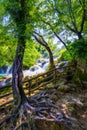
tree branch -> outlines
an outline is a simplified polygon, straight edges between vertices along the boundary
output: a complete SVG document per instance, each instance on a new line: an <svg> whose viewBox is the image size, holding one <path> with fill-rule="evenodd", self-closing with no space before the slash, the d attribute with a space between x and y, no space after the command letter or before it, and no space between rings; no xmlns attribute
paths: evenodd
<svg viewBox="0 0 87 130"><path fill-rule="evenodd" d="M43 43L43 44L48 45L46 41L44 40L43 36L38 33L35 31L33 32L38 35L41 39ZM35 36L36 36L36 35L35 34Z"/></svg>
<svg viewBox="0 0 87 130"><path fill-rule="evenodd" d="M81 4L83 9L82 19L81 22L81 26L80 33L82 33L84 26L86 15L85 4L85 0L83 2L83 4Z"/></svg>
<svg viewBox="0 0 87 130"><path fill-rule="evenodd" d="M70 10L68 10L70 15L72 24L74 26L75 34L77 31L76 18L75 18L72 7L72 1L71 0L67 0L68 4L68 9ZM71 31L72 31L72 30L71 29Z"/></svg>
<svg viewBox="0 0 87 130"><path fill-rule="evenodd" d="M72 56L72 55L69 50L66 44L57 34L54 30L50 23L43 20L44 23L50 26L51 29L55 35L65 47L67 49L71 56ZM71 27L71 29L72 29L72 28ZM75 31L75 30L74 29L74 31Z"/></svg>
<svg viewBox="0 0 87 130"><path fill-rule="evenodd" d="M77 30L76 30L73 28L72 28L68 25L65 26L68 28L73 32L77 34Z"/></svg>
<svg viewBox="0 0 87 130"><path fill-rule="evenodd" d="M40 43L41 45L45 46L44 42L39 39L36 35L33 35L36 41Z"/></svg>

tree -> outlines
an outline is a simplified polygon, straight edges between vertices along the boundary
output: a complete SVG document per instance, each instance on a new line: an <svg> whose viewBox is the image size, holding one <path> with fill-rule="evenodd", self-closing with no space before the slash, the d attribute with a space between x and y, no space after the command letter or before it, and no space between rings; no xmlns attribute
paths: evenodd
<svg viewBox="0 0 87 130"><path fill-rule="evenodd" d="M75 33L78 37L80 39L82 38L82 34L84 31L84 27L86 24L86 2L87 4L86 0L65 0L67 1L63 0L62 1L60 0L54 0L52 1L48 0L47 2L43 2L47 5L46 11L44 11L46 15L47 10L51 13L51 17L50 15L49 18L49 24L51 20L54 25L55 28L56 26L56 30L60 29L64 29L62 28L66 29L70 30L70 31ZM56 20L52 20L53 17ZM53 15L54 13L54 16L52 16ZM58 27L59 25L59 29Z"/></svg>
<svg viewBox="0 0 87 130"><path fill-rule="evenodd" d="M27 102L27 99L25 95L24 91L22 87L22 79L23 75L22 70L23 60L24 54L26 43L26 24L27 24L26 22L28 14L28 9L27 11L28 7L27 4L27 0L23 1L25 0L19 0L21 1L15 0L11 1L9 0L8 12L9 12L13 20L16 25L17 35L18 41L16 53L15 58L13 63L12 78L12 85L13 93L15 101L16 104L18 105L24 103L26 100Z"/></svg>
<svg viewBox="0 0 87 130"><path fill-rule="evenodd" d="M34 32L34 35L33 35L37 42L44 47L45 47L49 54L50 68L54 68L55 65L54 64L53 55L51 50L47 42L45 41L47 40L44 40L43 36L36 32Z"/></svg>
<svg viewBox="0 0 87 130"><path fill-rule="evenodd" d="M28 121L31 120L33 120L33 116L30 120L30 118L29 116L33 115L37 114L35 118L34 119L40 120L51 121L60 122L61 120L62 119L58 118L58 113L56 112L60 111L60 116L63 117L64 125L69 123L69 126L71 126L66 128L69 128L74 125L71 125L70 123L71 119L70 121L65 115L58 105L57 106L50 100L43 100L44 95L45 96L47 97L46 91L42 92L36 96L32 98L32 96L30 102L29 101L25 94L23 89L22 86L22 79L23 75L22 71L23 65L23 61L26 44L26 41L27 37L26 33L28 30L30 35L29 38L33 35L32 33L33 27L32 23L33 24L34 21L32 21L31 14L33 14L32 9L32 5L31 7L32 1L28 0L9 0L9 2L6 0L8 4L8 8L7 9L11 19L14 23L14 27L16 28L17 40L17 46L16 53L13 64L12 79L12 85L13 93L15 101L15 107L17 107L16 111L15 112L12 116L13 118L11 119L15 120L16 117L22 118L17 123L13 122L14 125L18 124L20 122L22 123L15 128L14 129L16 130L20 128L20 125L23 125L28 126L29 129L32 129ZM46 41L42 36L37 33L35 33L34 36L37 42L38 42L45 47L48 51L50 56L50 60L51 66L52 68L54 65L53 60L53 56L51 50ZM67 47L65 43L63 42L62 41L57 34L57 31L58 29L55 24L57 20L52 19L54 18L54 17L49 15L49 19L47 19L48 14L46 17L46 20L52 20L52 25L50 30L52 31L51 34L54 33L63 44ZM29 103L33 104L31 102L35 102L34 107L32 107ZM42 101L39 102L39 108L38 105L37 99ZM20 109L20 111L21 115L18 114L18 109ZM53 13L50 10L49 9L49 14ZM42 6L45 9L46 6L42 5ZM49 23L51 21L45 21ZM51 2L48 0L47 0L47 2ZM42 96L40 100L40 98L41 94ZM5 122L9 121L7 120L7 118ZM29 115L28 117L27 115L28 113ZM61 27L59 28L62 28L62 24ZM50 1L53 2L53 1L54 0ZM31 31L29 30L30 28L31 30ZM32 112L30 111L31 109L32 111ZM22 119L23 122L21 122ZM14 127L10 128L13 129L13 128ZM40 21L41 22L44 20ZM28 25L26 24L29 23ZM44 2L46 2L45 0ZM47 9L46 11L48 11ZM55 26L55 30L54 28ZM36 108L37 106L37 110ZM33 1L34 3L34 0ZM64 18L64 15L63 16ZM84 25L84 22L83 23ZM32 26L32 29L31 27ZM82 31L81 32L82 34Z"/></svg>
<svg viewBox="0 0 87 130"><path fill-rule="evenodd" d="M38 3L38 13L39 11L38 15L38 19L39 23L36 23L36 24L39 30L40 29L41 29L42 26L45 33L46 31L46 35L49 35L50 37L54 37L53 36L57 38L64 46L68 51L70 54L71 55L72 55L69 50L65 41L63 41L63 40L59 35L59 34L61 31L61 26L57 24L57 18L55 16L53 8L52 10L53 5L52 8L50 4L49 5L50 1L49 0L47 1L43 1L45 0L41 1ZM53 0L52 2L54 2Z"/></svg>
<svg viewBox="0 0 87 130"><path fill-rule="evenodd" d="M78 39L84 39L84 37L86 34L86 29L85 31L87 20L86 21L87 14L86 16L87 8L87 1L85 0L65 0L67 1L63 0L62 1L60 0L54 0L50 1L50 0L45 1L43 0L39 2L38 6L39 14L39 18L41 21L41 23L46 30L49 30L49 34L53 34L58 38L68 51L73 58L76 56L74 55L73 57L73 52L71 51L69 46L68 46L67 42L63 41L63 37L62 39L59 35L63 30L67 30L71 35L76 35ZM80 45L76 46L77 47ZM77 49L78 51L78 48Z"/></svg>

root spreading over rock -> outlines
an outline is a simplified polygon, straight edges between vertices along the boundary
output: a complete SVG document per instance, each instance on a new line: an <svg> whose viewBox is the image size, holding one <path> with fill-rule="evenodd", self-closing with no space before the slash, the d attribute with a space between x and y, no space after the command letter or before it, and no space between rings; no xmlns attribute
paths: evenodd
<svg viewBox="0 0 87 130"><path fill-rule="evenodd" d="M77 120L73 118L69 117L69 114L67 117L66 115L62 109L62 106L60 105L55 104L55 100L52 100L52 88L50 93L50 90L46 89L47 90L44 90L40 92L35 95L30 97L27 101L23 102L21 102L21 103L15 111L8 117L0 123L0 126L2 130L6 129L7 130L37 130L38 123L39 124L43 122L50 122L50 124L52 123L56 123L57 125L61 125L63 130L64 127L64 130L77 130ZM54 96L55 98L56 94L56 92ZM54 92L54 89L53 90Z"/></svg>

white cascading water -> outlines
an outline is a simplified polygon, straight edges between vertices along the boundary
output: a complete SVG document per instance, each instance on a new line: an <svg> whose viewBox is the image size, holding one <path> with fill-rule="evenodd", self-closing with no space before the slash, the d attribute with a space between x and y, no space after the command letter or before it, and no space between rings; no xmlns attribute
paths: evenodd
<svg viewBox="0 0 87 130"><path fill-rule="evenodd" d="M49 64L49 60L47 59L42 59L38 61L37 64L31 67L29 68L31 69L25 70L23 72L23 76L25 76L23 77L36 75L42 73L46 71ZM5 76L6 74L6 79L3 80L0 84L0 86L5 86L9 81L11 84L11 79L12 75L11 72L12 68L13 67L9 66L6 71ZM57 68L59 72L63 72L63 67L67 66L68 65L68 61L62 61L56 65ZM64 63L62 67L60 67L62 63Z"/></svg>
<svg viewBox="0 0 87 130"><path fill-rule="evenodd" d="M8 66L6 71L6 75L10 74L10 72L12 68L12 66Z"/></svg>

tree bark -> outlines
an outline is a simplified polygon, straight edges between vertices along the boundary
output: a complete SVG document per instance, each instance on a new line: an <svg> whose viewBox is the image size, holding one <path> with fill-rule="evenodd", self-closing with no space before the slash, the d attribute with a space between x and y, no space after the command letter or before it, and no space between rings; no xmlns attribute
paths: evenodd
<svg viewBox="0 0 87 130"><path fill-rule="evenodd" d="M77 35L79 40L83 38L81 32L77 32Z"/></svg>
<svg viewBox="0 0 87 130"><path fill-rule="evenodd" d="M24 91L22 87L22 79L23 75L22 70L22 66L24 51L24 46L18 44L18 45L15 58L13 63L12 78L12 84L13 94L15 101L15 103L17 103L25 100L26 98Z"/></svg>
<svg viewBox="0 0 87 130"><path fill-rule="evenodd" d="M18 13L14 17L17 29L18 35L18 44L16 52L16 55L13 63L12 78L12 83L13 95L15 100L15 104L17 104L17 105L26 100L27 98L22 87L22 79L23 75L22 70L23 58L25 49L26 39L25 33L26 29L26 10L27 6L26 5L26 1L22 0L20 0L18 3L20 6ZM14 10L13 10L14 12L16 11Z"/></svg>
<svg viewBox="0 0 87 130"><path fill-rule="evenodd" d="M49 54L49 56L50 68L54 68L55 67L54 63L53 56L52 52L49 46L45 46L45 47Z"/></svg>
<svg viewBox="0 0 87 130"><path fill-rule="evenodd" d="M41 38L40 40L36 35L33 35L37 42L41 45L45 47L49 54L49 56L50 68L54 68L55 67L53 57L52 51L51 50L47 43L43 38L43 37L38 34Z"/></svg>

